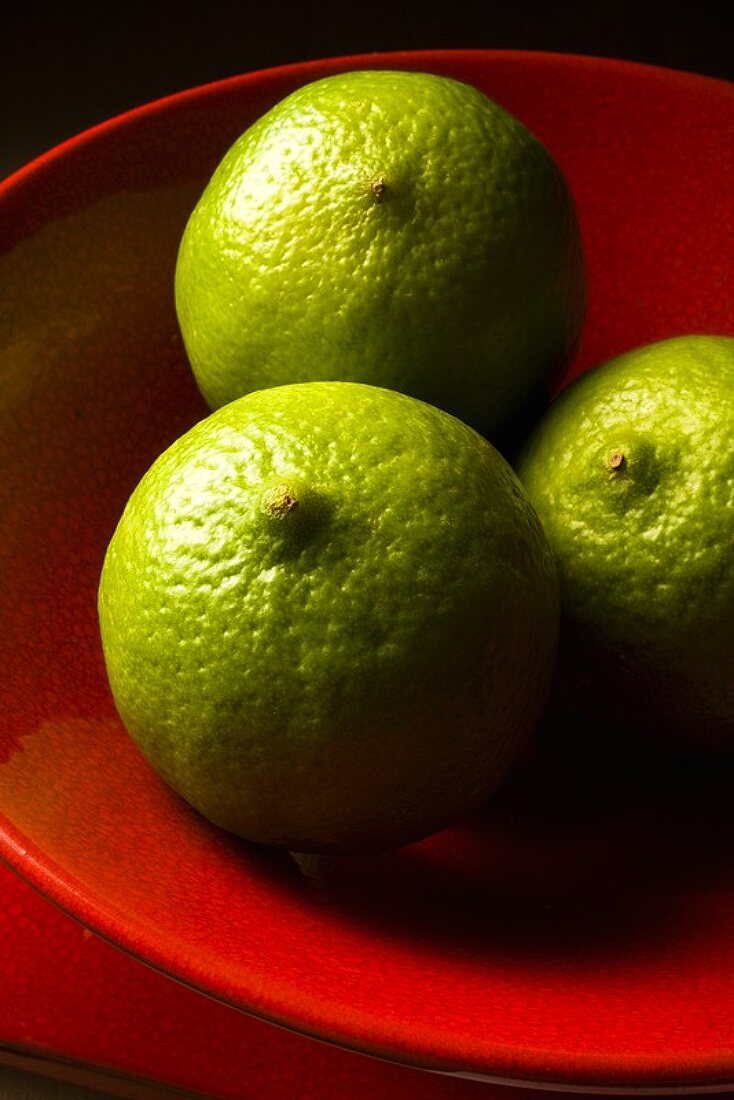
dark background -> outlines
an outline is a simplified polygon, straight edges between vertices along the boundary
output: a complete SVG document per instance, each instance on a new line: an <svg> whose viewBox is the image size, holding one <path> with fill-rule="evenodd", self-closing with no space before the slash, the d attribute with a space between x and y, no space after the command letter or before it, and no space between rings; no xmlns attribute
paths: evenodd
<svg viewBox="0 0 734 1100"><path fill-rule="evenodd" d="M296 61L341 54L420 48L507 48L557 51L624 58L732 79L732 16L724 26L726 5L695 1L647 4L643 1L594 4L594 0L534 0L448 0L411 3L390 0L343 0L339 7L307 0L218 2L181 2L51 3L17 0L0 24L0 79L4 82L0 177L87 126L154 98L238 73Z"/></svg>

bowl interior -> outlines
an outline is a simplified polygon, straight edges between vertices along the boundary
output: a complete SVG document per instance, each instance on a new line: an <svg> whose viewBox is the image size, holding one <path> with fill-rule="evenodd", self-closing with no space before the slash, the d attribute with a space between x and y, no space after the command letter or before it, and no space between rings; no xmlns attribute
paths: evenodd
<svg viewBox="0 0 734 1100"><path fill-rule="evenodd" d="M108 688L97 633L96 590L104 550L128 495L154 457L207 411L192 381L173 310L173 273L178 239L201 188L229 143L271 104L306 80L354 67L423 68L473 82L522 119L545 142L565 171L577 200L589 267L590 307L584 341L570 374L637 344L688 331L734 333L731 299L734 247L723 229L731 221L733 101L731 87L708 79L616 62L539 54L451 51L336 59L236 78L147 106L71 141L14 176L0 189L0 345L2 353L0 528L0 661L4 682L0 734L0 853L34 885L98 932L152 965L229 1004L317 1037L418 1065L500 1079L603 1088L734 1085L731 1007L734 1000L734 870L730 861L732 777L702 769L642 776L608 775L565 761L528 761L484 812L433 838L385 856L345 860L296 859L235 841L198 818L155 778L119 724Z"/></svg>

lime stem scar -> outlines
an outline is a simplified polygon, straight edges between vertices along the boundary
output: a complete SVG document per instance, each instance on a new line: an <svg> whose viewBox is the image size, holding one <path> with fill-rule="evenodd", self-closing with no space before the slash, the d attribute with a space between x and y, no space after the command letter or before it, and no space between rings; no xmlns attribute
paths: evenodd
<svg viewBox="0 0 734 1100"><path fill-rule="evenodd" d="M616 470L621 468L625 463L625 456L620 450L613 450L607 455L606 462L607 467L611 470Z"/></svg>
<svg viewBox="0 0 734 1100"><path fill-rule="evenodd" d="M264 494L263 505L266 512L275 519L281 519L286 517L298 507L299 501L294 491L288 486L284 484L270 489Z"/></svg>
<svg viewBox="0 0 734 1100"><path fill-rule="evenodd" d="M370 184L370 189L376 203L380 203L384 196L386 188L386 181L384 176L380 175L373 178Z"/></svg>

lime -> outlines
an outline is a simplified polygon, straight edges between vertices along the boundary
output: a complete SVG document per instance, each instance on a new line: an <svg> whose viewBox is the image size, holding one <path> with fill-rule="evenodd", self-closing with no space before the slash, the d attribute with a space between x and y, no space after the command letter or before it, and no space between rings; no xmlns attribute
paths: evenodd
<svg viewBox="0 0 734 1100"><path fill-rule="evenodd" d="M732 338L689 334L635 349L596 368L569 385L533 433L517 466L521 478L538 511L557 560L562 600L562 620L559 689L564 702L588 717L602 718L623 736L650 736L651 743L690 748L734 748L734 342Z"/></svg>
<svg viewBox="0 0 734 1100"><path fill-rule="evenodd" d="M558 622L557 590L553 560L536 516L511 468L490 444L462 422L415 399L376 387L336 382L277 387L247 395L205 418L159 457L134 491L109 546L101 576L99 610L104 653L114 699L127 729L162 777L212 822L249 839L301 851L379 849L408 842L441 827L481 803L507 772L539 718L552 674Z"/></svg>
<svg viewBox="0 0 734 1100"><path fill-rule="evenodd" d="M329 77L299 88L248 129L226 154L191 215L180 245L176 275L177 312L187 352L200 389L213 409L255 389L301 381L352 380L400 390L449 411L493 438L534 403L576 346L585 309L585 276L574 205L565 180L550 154L522 124L473 87L447 78L418 72L358 71Z"/></svg>

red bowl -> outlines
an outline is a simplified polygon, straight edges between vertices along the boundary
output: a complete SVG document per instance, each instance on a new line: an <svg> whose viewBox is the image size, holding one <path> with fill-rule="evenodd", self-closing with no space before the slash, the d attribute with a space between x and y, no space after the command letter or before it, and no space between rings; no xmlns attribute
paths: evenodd
<svg viewBox="0 0 734 1100"><path fill-rule="evenodd" d="M546 143L566 173L579 207L589 266L590 308L584 343L570 373L636 344L694 330L732 334L734 91L719 81L627 63L539 53L442 51L335 59L248 75L187 92L137 110L68 142L10 178L0 189L3 480L0 489L0 666L4 670L0 726L0 854L33 885L95 931L149 964L222 1002L311 1036L403 1063L494 1080L608 1090L722 1088L734 1085L734 893L732 776L702 769L623 778L559 761L529 761L481 814L424 842L375 858L300 860L242 843L210 826L172 794L148 768L119 723L107 685L97 632L96 590L103 553L127 496L156 455L206 412L187 367L173 309L173 274L178 237L205 181L230 142L270 105L307 80L358 66L426 69L473 82L523 120Z"/></svg>

